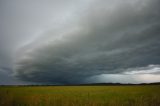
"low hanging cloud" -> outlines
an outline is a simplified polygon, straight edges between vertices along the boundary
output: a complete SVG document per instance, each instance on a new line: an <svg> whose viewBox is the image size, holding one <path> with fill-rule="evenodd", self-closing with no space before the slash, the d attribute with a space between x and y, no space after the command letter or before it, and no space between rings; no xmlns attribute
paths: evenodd
<svg viewBox="0 0 160 106"><path fill-rule="evenodd" d="M146 67L151 64L160 64L160 25L160 16L159 12L160 10L159 6L160 2L157 0L137 0L133 1L127 0L109 0L103 1L101 0L99 1L89 2L91 3L76 15L80 16L75 20L77 21L67 23L66 25L59 30L55 31L54 29L44 32L41 36L31 43L26 45L19 50L16 60L14 76L15 76L21 80L40 83L58 83L62 84L75 83L82 83L87 81L85 79L98 75L105 74L117 74L125 72L127 70L129 74L134 72L126 69L130 69L138 67ZM137 70L141 73L143 71Z"/></svg>
<svg viewBox="0 0 160 106"><path fill-rule="evenodd" d="M160 74L160 65L150 65L146 67L144 67L132 68L125 70L127 71L122 73L124 74L128 74L130 75L139 74Z"/></svg>
<svg viewBox="0 0 160 106"><path fill-rule="evenodd" d="M98 83L102 83L106 82L111 83L109 82L118 83L136 83L134 84L139 83L147 83L160 82L160 65L149 65L145 67L138 67L126 69L124 72L116 74L105 74L97 75L90 77L86 79L86 82L91 83L95 82Z"/></svg>

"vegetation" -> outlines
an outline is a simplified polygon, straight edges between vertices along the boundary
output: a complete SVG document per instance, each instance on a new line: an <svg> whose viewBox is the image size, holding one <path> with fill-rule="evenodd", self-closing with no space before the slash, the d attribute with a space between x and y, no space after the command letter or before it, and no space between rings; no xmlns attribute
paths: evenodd
<svg viewBox="0 0 160 106"><path fill-rule="evenodd" d="M140 85L128 86L130 85L126 86L28 86L0 87L0 106L160 106L160 85L144 85L138 86Z"/></svg>

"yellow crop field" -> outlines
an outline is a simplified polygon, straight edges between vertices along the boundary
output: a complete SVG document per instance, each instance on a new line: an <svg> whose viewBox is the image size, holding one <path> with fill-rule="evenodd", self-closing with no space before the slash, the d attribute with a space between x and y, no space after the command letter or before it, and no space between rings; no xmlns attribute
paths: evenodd
<svg viewBox="0 0 160 106"><path fill-rule="evenodd" d="M10 87L0 87L0 106L160 106L160 85L140 85L132 86L126 85L128 86L20 86L14 87L16 86Z"/></svg>

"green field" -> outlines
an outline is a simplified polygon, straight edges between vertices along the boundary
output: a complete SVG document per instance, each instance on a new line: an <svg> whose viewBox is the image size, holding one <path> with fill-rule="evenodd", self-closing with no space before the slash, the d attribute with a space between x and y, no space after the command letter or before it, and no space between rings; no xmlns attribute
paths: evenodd
<svg viewBox="0 0 160 106"><path fill-rule="evenodd" d="M45 86L37 86L29 87L30 86L23 87L25 86L17 87L0 87L0 106L160 106L160 85L143 85L139 86Z"/></svg>

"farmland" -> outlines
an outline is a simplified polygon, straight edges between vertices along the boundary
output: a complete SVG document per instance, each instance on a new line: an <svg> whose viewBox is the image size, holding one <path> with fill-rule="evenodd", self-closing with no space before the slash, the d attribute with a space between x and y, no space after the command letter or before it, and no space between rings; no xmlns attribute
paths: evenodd
<svg viewBox="0 0 160 106"><path fill-rule="evenodd" d="M126 85L128 86L10 86L0 87L0 106L160 106L160 85L136 85L132 86Z"/></svg>

